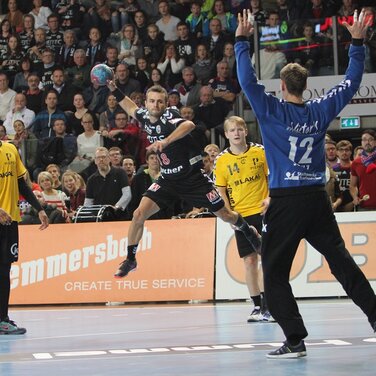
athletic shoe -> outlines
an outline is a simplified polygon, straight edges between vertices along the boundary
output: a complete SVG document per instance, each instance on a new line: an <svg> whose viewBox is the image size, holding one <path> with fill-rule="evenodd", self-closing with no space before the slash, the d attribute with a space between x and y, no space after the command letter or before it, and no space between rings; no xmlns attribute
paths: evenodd
<svg viewBox="0 0 376 376"><path fill-rule="evenodd" d="M376 320L373 324L374 333L376 333Z"/></svg>
<svg viewBox="0 0 376 376"><path fill-rule="evenodd" d="M259 322L262 314L261 313L261 308L257 306L253 309L253 310L248 317L247 322Z"/></svg>
<svg viewBox="0 0 376 376"><path fill-rule="evenodd" d="M14 321L10 320L8 318L0 322L0 335L18 335L26 333L26 329L25 328L21 328L16 325Z"/></svg>
<svg viewBox="0 0 376 376"><path fill-rule="evenodd" d="M252 233L252 238L250 239L251 243L255 250L258 254L261 254L261 240L262 238L255 227L251 225L249 225L249 227Z"/></svg>
<svg viewBox="0 0 376 376"><path fill-rule="evenodd" d="M260 315L260 320L258 321L263 322L274 322L276 321L273 317L268 310L263 311Z"/></svg>
<svg viewBox="0 0 376 376"><path fill-rule="evenodd" d="M116 272L114 276L116 278L122 278L128 275L129 272L134 271L136 270L137 266L137 262L136 260L132 261L128 259L127 259L121 263L119 268Z"/></svg>
<svg viewBox="0 0 376 376"><path fill-rule="evenodd" d="M301 340L299 344L295 346L293 346L286 341L284 343L280 348L271 352L266 355L268 358L291 359L303 357L307 356L306 352L306 348L303 340Z"/></svg>

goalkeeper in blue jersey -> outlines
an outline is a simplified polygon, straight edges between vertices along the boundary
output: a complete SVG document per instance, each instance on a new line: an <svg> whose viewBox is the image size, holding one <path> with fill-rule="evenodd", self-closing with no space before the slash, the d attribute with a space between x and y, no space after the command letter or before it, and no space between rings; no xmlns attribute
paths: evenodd
<svg viewBox="0 0 376 376"><path fill-rule="evenodd" d="M344 80L323 96L306 102L303 99L303 92L306 88L308 72L298 64L289 64L282 69L280 74L283 99L279 99L265 92L265 87L258 81L250 59L248 38L253 31L250 12L246 11L239 15L235 49L239 82L256 115L260 126L269 169L270 204L264 218L262 238L262 259L265 293L270 312L281 327L287 339L282 347L266 355L271 358L298 358L306 355L306 348L303 340L308 334L300 314L289 283L289 272L300 241L304 238L325 257L333 274L341 284L350 298L363 310L374 330L376 330L376 297L368 281L347 250L341 235L328 197L325 191L325 155L324 150L325 134L330 123L353 97L360 85L364 68L365 53L363 38L369 23L363 9L360 15L355 10L353 25L344 24L352 36L352 44L349 50L350 61Z"/></svg>

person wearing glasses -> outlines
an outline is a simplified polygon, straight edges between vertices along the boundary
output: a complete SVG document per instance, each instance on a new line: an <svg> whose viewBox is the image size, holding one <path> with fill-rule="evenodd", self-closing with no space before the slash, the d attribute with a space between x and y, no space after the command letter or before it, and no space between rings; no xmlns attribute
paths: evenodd
<svg viewBox="0 0 376 376"><path fill-rule="evenodd" d="M131 199L131 191L126 173L122 168L114 167L111 166L109 151L106 147L98 147L95 152L94 162L97 167L97 171L89 177L87 181L86 196L84 203L84 206L97 205L112 205L116 210L116 216L120 219L126 219L127 217L126 209Z"/></svg>
<svg viewBox="0 0 376 376"><path fill-rule="evenodd" d="M84 132L77 136L77 154L73 161L70 164L68 168L69 169L81 174L85 178L86 178L95 172L95 163L94 165L95 152L99 146L103 146L103 138L100 133L100 132L94 129L94 116L87 111L82 117L81 122Z"/></svg>

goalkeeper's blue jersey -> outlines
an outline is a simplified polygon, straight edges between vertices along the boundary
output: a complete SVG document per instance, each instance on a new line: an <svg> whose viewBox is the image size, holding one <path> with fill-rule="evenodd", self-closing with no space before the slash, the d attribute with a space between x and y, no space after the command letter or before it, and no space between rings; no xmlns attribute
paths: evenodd
<svg viewBox="0 0 376 376"><path fill-rule="evenodd" d="M349 102L359 88L364 68L365 47L351 45L349 52L350 62L343 81L333 88L324 96L308 101L301 105L290 103L265 92L265 87L257 79L249 54L249 43L245 41L237 41L235 45L237 68L239 82L259 122L270 173L269 178L269 189L294 188L324 185L326 181L325 174L325 134L330 123Z"/></svg>

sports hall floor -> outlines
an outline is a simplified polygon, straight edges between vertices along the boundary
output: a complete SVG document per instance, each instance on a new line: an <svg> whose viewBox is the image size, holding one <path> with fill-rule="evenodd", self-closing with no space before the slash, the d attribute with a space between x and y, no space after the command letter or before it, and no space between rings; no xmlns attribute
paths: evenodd
<svg viewBox="0 0 376 376"><path fill-rule="evenodd" d="M376 376L376 339L364 315L352 302L346 299L306 300L298 302L310 334L306 341L308 357L293 360L267 359L265 354L279 345L283 337L278 325L273 323L245 323L249 310L249 302L235 302L215 304L174 304L77 307L60 307L11 309L10 316L21 326L25 326L29 332L23 336L0 336L0 376L20 375L25 376L124 375L181 376L186 375L241 376L245 375L270 376L284 376L317 375L324 376L345 375Z"/></svg>

